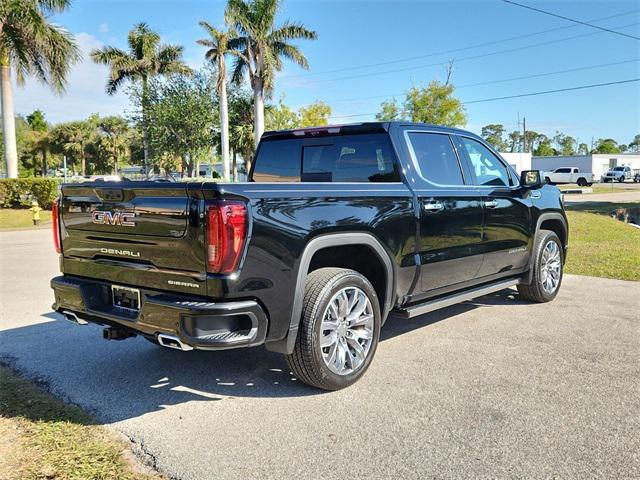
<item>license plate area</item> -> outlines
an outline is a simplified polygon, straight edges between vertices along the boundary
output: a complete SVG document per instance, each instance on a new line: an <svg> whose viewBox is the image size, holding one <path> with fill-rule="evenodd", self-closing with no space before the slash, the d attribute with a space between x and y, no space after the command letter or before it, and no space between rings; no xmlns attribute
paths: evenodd
<svg viewBox="0 0 640 480"><path fill-rule="evenodd" d="M113 285L111 286L112 294L112 303L115 308L123 310L127 312L138 312L140 307L140 291L138 289Z"/></svg>

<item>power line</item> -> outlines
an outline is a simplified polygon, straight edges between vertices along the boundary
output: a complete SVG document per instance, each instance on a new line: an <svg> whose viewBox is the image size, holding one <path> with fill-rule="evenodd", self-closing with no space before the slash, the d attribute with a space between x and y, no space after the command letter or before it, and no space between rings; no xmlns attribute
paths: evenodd
<svg viewBox="0 0 640 480"><path fill-rule="evenodd" d="M475 100L461 102L465 105L488 102L502 100L534 96L571 91L588 89L592 88L615 85L630 83L640 81L640 78L630 79L617 81L594 84L577 86L558 89L535 92L531 92L513 95ZM344 115L337 115L329 118L351 118L374 115L378 112L370 113Z"/></svg>
<svg viewBox="0 0 640 480"><path fill-rule="evenodd" d="M457 58L455 60L456 63L483 58L496 55L529 49L552 44L560 43L566 41L600 34L602 32L589 32L591 33L582 34L544 42L540 42L533 44L490 52L486 53ZM354 75L322 80L317 80L305 83L304 86L328 83L345 80L355 79L382 75L420 69L435 66L449 65L450 61L443 61L429 64L425 64L417 66L406 67L390 70ZM636 22L616 27L619 28L626 28L640 24Z"/></svg>
<svg viewBox="0 0 640 480"><path fill-rule="evenodd" d="M640 78L631 79L618 81L595 84L570 87L559 89L513 95L508 96L496 97L478 100L464 102L465 105L479 103L501 100L508 99L526 97L547 94L587 89L606 86L630 83L640 81Z"/></svg>
<svg viewBox="0 0 640 480"><path fill-rule="evenodd" d="M621 32L596 25L554 13L537 8L529 6L524 4L518 3L512 0L501 0L505 3L513 5L530 10L562 19L575 23L618 35L630 38L637 40L640 40L640 37L638 37Z"/></svg>
<svg viewBox="0 0 640 480"><path fill-rule="evenodd" d="M563 70L526 75L502 79L498 79L466 84L457 85L455 89L465 88L475 86L487 85L525 79L536 78L553 75L582 71L618 65L636 62L640 62L640 58L634 58L625 60L601 64L586 66ZM327 100L327 102L333 103L337 103L382 98L389 98L403 95L407 92L361 97L337 99L338 100Z"/></svg>
<svg viewBox="0 0 640 480"><path fill-rule="evenodd" d="M345 67L337 69L283 76L282 79L289 79L314 76L332 73L336 73L373 67L394 64L458 52L512 41L577 27L577 25L564 26L501 39L472 45L463 47L435 52L427 54L403 58L387 61L360 65L349 67ZM629 15L639 12L640 10L637 9L617 14L598 18L589 21L601 21Z"/></svg>

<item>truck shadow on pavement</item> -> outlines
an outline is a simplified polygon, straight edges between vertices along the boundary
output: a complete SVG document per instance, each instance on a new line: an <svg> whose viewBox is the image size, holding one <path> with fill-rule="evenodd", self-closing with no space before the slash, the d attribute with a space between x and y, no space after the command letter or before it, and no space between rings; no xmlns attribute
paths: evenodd
<svg viewBox="0 0 640 480"><path fill-rule="evenodd" d="M284 397L317 395L327 393L307 386L294 377L288 368L284 356L262 348L229 350L217 352L195 351L186 353L157 346L140 338L117 342L101 340L101 327L93 325L81 327L66 322L60 315L51 313L43 316L57 320L8 330L0 331L0 360L41 384L66 401L77 404L103 422L113 422L139 416L190 401L216 402L235 397ZM512 289L437 311L409 320L390 317L383 328L377 357L383 356L385 341L480 307L489 308L495 305L526 305Z"/></svg>

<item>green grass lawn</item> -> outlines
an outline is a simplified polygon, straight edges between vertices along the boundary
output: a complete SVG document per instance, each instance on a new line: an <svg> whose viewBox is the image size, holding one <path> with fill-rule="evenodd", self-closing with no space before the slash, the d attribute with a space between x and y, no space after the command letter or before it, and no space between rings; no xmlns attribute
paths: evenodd
<svg viewBox="0 0 640 480"><path fill-rule="evenodd" d="M608 203L589 203L572 205L568 211L570 236L569 241L570 247L565 272L573 274L640 281L640 230L632 226L610 217L608 213L617 208L638 207L639 203L614 204Z"/></svg>
<svg viewBox="0 0 640 480"><path fill-rule="evenodd" d="M148 472L142 472L143 468L135 463L125 444L113 434L95 423L89 416L76 407L67 405L50 395L4 366L0 365L0 478L9 480L20 479L78 479L149 480L163 478Z"/></svg>
<svg viewBox="0 0 640 480"><path fill-rule="evenodd" d="M32 212L27 209L16 209L0 208L0 230L3 229L34 228L32 220ZM51 212L46 210L40 211L41 222L41 226L51 224Z"/></svg>

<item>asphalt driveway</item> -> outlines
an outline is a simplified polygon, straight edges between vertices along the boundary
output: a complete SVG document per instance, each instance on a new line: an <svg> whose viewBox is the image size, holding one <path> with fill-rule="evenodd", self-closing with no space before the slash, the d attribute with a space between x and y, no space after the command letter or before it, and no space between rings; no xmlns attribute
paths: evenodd
<svg viewBox="0 0 640 480"><path fill-rule="evenodd" d="M57 259L52 250L49 230L0 233L0 359L29 376L47 384L53 392L93 413L99 420L129 437L135 449L169 476L183 479L312 478L485 478L489 477L640 478L640 283L567 276L558 298L552 304L536 305L519 301L516 291L508 291L407 321L389 320L383 331L383 340L368 374L354 386L340 392L323 393L307 388L291 376L282 357L260 349L219 352L180 352L160 348L138 338L121 342L104 342L99 326L73 326L50 313L52 296L47 282L57 273Z"/></svg>

